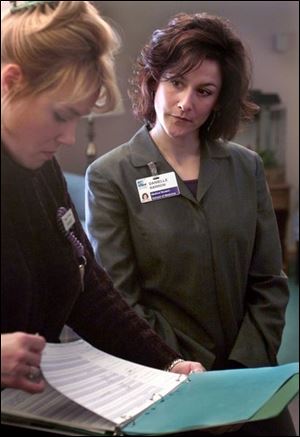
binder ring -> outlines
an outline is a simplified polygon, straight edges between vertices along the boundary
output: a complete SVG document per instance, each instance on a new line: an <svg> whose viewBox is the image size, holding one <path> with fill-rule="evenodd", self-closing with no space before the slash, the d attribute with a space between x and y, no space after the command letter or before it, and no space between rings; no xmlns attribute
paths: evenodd
<svg viewBox="0 0 300 437"><path fill-rule="evenodd" d="M158 399L163 400L163 396L159 393L153 393L150 399L151 401L160 400ZM157 397L157 399L154 398Z"/></svg>

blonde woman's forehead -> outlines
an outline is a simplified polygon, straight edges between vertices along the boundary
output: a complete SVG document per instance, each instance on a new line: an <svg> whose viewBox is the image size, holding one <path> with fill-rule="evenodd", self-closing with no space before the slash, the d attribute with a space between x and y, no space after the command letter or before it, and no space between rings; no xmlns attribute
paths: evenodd
<svg viewBox="0 0 300 437"><path fill-rule="evenodd" d="M59 95L54 101L57 108L61 109L62 111L66 111L76 116L82 116L91 113L94 106L96 102L98 97L98 93L94 93L94 94L77 101L70 100L70 96L63 96Z"/></svg>

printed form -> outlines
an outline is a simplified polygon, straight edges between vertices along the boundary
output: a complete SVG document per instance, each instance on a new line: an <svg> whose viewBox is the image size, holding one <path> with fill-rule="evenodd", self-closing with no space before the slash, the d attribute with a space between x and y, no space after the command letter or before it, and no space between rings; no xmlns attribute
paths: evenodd
<svg viewBox="0 0 300 437"><path fill-rule="evenodd" d="M181 384L187 377L183 375L170 373L130 362L113 356L97 349L81 339L73 342L60 344L47 344L43 354L41 366L44 376L51 386L75 402L96 414L117 425L125 423L171 391Z"/></svg>

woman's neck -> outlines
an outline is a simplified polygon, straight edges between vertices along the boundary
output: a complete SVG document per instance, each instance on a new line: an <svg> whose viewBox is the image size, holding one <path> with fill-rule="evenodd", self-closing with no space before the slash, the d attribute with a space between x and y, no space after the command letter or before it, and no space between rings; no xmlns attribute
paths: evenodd
<svg viewBox="0 0 300 437"><path fill-rule="evenodd" d="M155 127L150 132L151 137L166 160L176 172L183 180L187 180L198 179L200 164L200 140L194 136L184 137L172 138L165 134L165 132Z"/></svg>

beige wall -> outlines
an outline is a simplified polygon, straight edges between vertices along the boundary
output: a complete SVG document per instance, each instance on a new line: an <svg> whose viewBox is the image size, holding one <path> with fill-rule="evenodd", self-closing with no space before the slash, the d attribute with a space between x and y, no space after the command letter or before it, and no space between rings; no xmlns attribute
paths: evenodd
<svg viewBox="0 0 300 437"><path fill-rule="evenodd" d="M178 12L194 12L205 11L227 17L235 27L251 51L254 65L254 73L253 88L257 88L265 92L277 92L287 109L285 156L287 180L291 187L291 210L296 209L299 187L299 173L298 169L299 155L299 135L298 131L299 109L299 73L298 69L299 5L297 1L166 1L95 1L103 15L111 18L117 27L123 40L123 45L117 60L117 70L119 82L124 101L125 112L117 116L109 116L98 118L95 125L97 149L99 155L124 142L133 134L140 124L133 119L126 91L133 62L145 42L155 28L165 25L170 16ZM86 127L86 121L82 120L79 128L77 144L74 148L60 152L59 159L64 169L84 174L86 162L84 152L87 144ZM288 43L286 51L282 52L276 51L273 44L274 36L283 34Z"/></svg>

